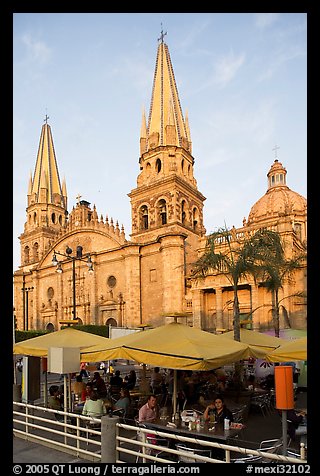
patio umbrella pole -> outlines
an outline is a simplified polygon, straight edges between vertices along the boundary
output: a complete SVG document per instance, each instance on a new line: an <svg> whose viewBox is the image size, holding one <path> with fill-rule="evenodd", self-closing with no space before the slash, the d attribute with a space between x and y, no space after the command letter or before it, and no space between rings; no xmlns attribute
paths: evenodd
<svg viewBox="0 0 320 476"><path fill-rule="evenodd" d="M68 391L67 378L68 378L67 374L64 374L64 411L67 411L67 389Z"/></svg>
<svg viewBox="0 0 320 476"><path fill-rule="evenodd" d="M287 410L282 410L282 421L283 439L283 455L287 456Z"/></svg>
<svg viewBox="0 0 320 476"><path fill-rule="evenodd" d="M47 371L44 371L44 381L43 385L44 397L44 406L47 407L48 399L48 392L47 388L48 382L47 375Z"/></svg>
<svg viewBox="0 0 320 476"><path fill-rule="evenodd" d="M174 380L173 381L173 414L174 416L177 410L177 371L178 370L174 369L173 376Z"/></svg>

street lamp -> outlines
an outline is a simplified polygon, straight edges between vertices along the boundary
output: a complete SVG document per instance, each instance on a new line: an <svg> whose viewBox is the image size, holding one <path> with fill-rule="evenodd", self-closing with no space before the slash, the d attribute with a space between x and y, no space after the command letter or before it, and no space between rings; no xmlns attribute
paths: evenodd
<svg viewBox="0 0 320 476"><path fill-rule="evenodd" d="M56 272L60 273L64 272L61 265L61 262L57 260L57 255L62 256L72 261L72 272L73 294L73 319L76 319L76 289L75 285L76 277L75 268L75 264L76 260L86 262L88 267L88 271L90 274L94 271L92 262L91 257L88 252L86 256L86 260L82 255L82 246L77 246L76 253L75 257L72 254L72 249L67 245L66 253L62 253L55 250L54 249L52 262L56 267Z"/></svg>
<svg viewBox="0 0 320 476"><path fill-rule="evenodd" d="M34 288L33 286L29 287L25 287L21 288L21 289L23 293L23 316L24 330L28 330L28 296L29 292L32 292Z"/></svg>

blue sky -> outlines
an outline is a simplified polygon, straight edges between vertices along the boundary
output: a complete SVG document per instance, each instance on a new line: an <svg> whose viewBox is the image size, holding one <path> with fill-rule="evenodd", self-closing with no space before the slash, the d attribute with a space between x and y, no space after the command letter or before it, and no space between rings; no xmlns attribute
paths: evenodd
<svg viewBox="0 0 320 476"><path fill-rule="evenodd" d="M204 207L204 224L208 234L223 225L239 227L253 205L267 190L267 173L275 158L274 145L279 146L277 157L287 169L287 185L293 190L307 197L307 13L37 13L15 13L13 23L13 267L17 269L20 263L20 245L18 237L23 231L26 213L29 174L34 171L41 129L46 113L52 131L60 177L66 179L69 212L75 204L77 194L97 207L98 215L106 215L124 225L127 240L131 232L131 211L128 193L135 187L139 169L139 143L142 109L149 110L157 47L162 23L170 53L183 111L188 113L195 163L194 172L199 191L207 198Z"/></svg>

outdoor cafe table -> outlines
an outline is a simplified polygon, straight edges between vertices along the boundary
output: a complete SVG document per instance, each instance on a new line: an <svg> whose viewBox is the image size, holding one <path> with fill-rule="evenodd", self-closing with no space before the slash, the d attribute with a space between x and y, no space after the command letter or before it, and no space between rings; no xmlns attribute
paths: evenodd
<svg viewBox="0 0 320 476"><path fill-rule="evenodd" d="M238 436L242 429L233 429L225 430L222 424L215 424L214 429L210 429L213 424L207 423L198 430L191 430L180 420L176 423L176 427L167 426L168 421L160 419L154 422L143 422L143 425L148 428L178 435L194 438L198 440L202 440L227 444L229 444L229 441ZM224 457L224 451L217 448L212 448L212 456L222 460ZM185 442L186 446L196 447L201 448L201 442L199 441L198 445L191 443Z"/></svg>

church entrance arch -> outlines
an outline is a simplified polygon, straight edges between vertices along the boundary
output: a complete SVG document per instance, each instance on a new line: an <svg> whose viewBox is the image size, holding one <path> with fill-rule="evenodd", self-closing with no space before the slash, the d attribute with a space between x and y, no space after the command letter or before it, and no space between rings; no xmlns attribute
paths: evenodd
<svg viewBox="0 0 320 476"><path fill-rule="evenodd" d="M109 326L117 327L117 321L113 318L108 318L105 325L107 326L111 325Z"/></svg>
<svg viewBox="0 0 320 476"><path fill-rule="evenodd" d="M46 331L47 330L50 332L54 332L55 328L54 330L54 325L52 323L48 323L46 327Z"/></svg>

